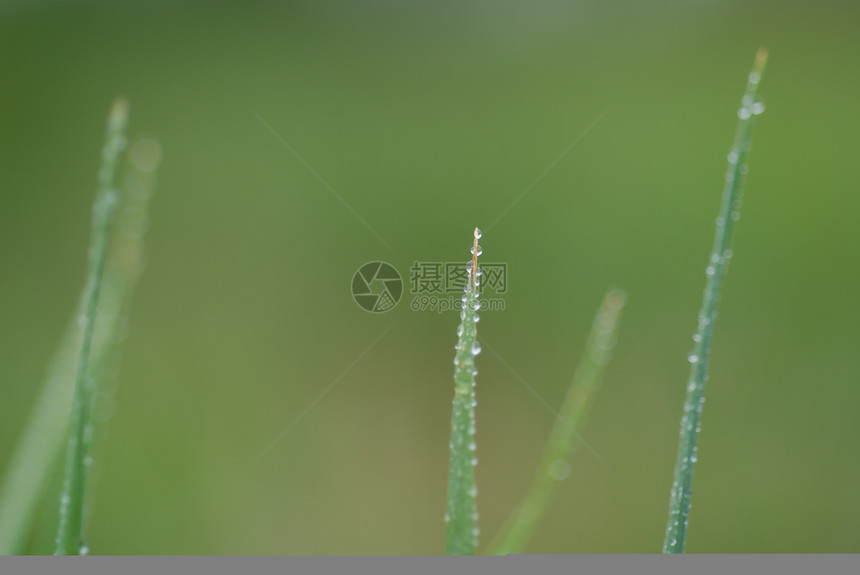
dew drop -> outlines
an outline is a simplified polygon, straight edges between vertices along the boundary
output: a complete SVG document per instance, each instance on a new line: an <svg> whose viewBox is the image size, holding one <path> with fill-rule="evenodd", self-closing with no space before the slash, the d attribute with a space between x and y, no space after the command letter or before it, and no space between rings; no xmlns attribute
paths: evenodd
<svg viewBox="0 0 860 575"><path fill-rule="evenodd" d="M693 341L697 343L701 341L701 339L702 339L700 334L697 333L693 335Z"/></svg>
<svg viewBox="0 0 860 575"><path fill-rule="evenodd" d="M752 106L751 110L753 115L758 115L762 114L765 110L765 105L761 102L755 102Z"/></svg>
<svg viewBox="0 0 860 575"><path fill-rule="evenodd" d="M89 547L85 545L84 545L79 548L79 555L84 556L88 555L89 553Z"/></svg>
<svg viewBox="0 0 860 575"><path fill-rule="evenodd" d="M728 153L727 159L729 163L734 164L738 161L738 153L733 150Z"/></svg>
<svg viewBox="0 0 860 575"><path fill-rule="evenodd" d="M739 109L737 114L740 119L744 120L750 118L751 114L750 110L745 107L743 107Z"/></svg>
<svg viewBox="0 0 860 575"><path fill-rule="evenodd" d="M756 72L751 72L748 79L750 84L758 84L760 80L760 75Z"/></svg>
<svg viewBox="0 0 860 575"><path fill-rule="evenodd" d="M708 266L706 269L706 275L709 276L709 277L714 275L715 271L715 270L714 266Z"/></svg>
<svg viewBox="0 0 860 575"><path fill-rule="evenodd" d="M475 314L473 319L475 323L478 323L480 320L480 316L476 314Z"/></svg>
<svg viewBox="0 0 860 575"><path fill-rule="evenodd" d="M688 356L688 360L690 363L694 363L697 362L699 358L697 354L693 353L692 353Z"/></svg>
<svg viewBox="0 0 860 575"><path fill-rule="evenodd" d="M475 228L474 233L474 237L478 239L479 239L482 237L482 233L480 229L479 228Z"/></svg>
<svg viewBox="0 0 860 575"><path fill-rule="evenodd" d="M477 256L481 256L482 254L482 249L480 245L478 245L477 248L477 253L474 246L470 249L470 253L473 255Z"/></svg>
<svg viewBox="0 0 860 575"><path fill-rule="evenodd" d="M476 300L473 304L472 307L474 311L479 311L481 307L481 305L480 301Z"/></svg>
<svg viewBox="0 0 860 575"><path fill-rule="evenodd" d="M462 324L460 324L459 326L458 324L457 333L458 337L463 335L464 329L464 328Z"/></svg>
<svg viewBox="0 0 860 575"><path fill-rule="evenodd" d="M562 459L556 459L549 465L548 472L551 478L557 481L561 481L567 478L571 472L571 467L569 463Z"/></svg>
<svg viewBox="0 0 860 575"><path fill-rule="evenodd" d="M471 351L472 355L478 355L481 351L481 347L480 342L476 341L472 343Z"/></svg>

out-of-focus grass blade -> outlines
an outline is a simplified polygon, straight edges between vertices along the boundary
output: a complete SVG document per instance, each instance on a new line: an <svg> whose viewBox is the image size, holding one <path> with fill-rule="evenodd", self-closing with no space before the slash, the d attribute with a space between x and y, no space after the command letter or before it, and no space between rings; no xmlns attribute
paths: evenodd
<svg viewBox="0 0 860 575"><path fill-rule="evenodd" d="M8 469L0 493L0 555L13 555L23 553L34 520L37 506L47 486L67 431L73 389L72 380L80 338L80 330L77 321L71 321L49 368L47 376L29 419L8 465Z"/></svg>
<svg viewBox="0 0 860 575"><path fill-rule="evenodd" d="M92 461L89 448L93 432L92 404L95 393L92 366L93 343L111 231L115 222L120 196L115 185L117 167L126 143L126 133L128 106L124 100L116 100L109 116L93 213L93 224L83 308L81 316L82 334L75 372L73 399L70 422L63 489L60 502L60 518L55 555L85 554L87 550L83 537L88 469Z"/></svg>
<svg viewBox="0 0 860 575"><path fill-rule="evenodd" d="M73 379L81 335L80 323L76 319L70 322L24 431L8 466L8 472L0 489L0 556L23 553L28 535L33 525L37 506L44 497L67 431L73 391ZM143 238L148 226L148 203L157 186L156 172L161 156L160 145L153 140L140 140L131 147L129 154L129 169L123 185L124 195L118 218L119 223L106 264L92 350L94 379L99 382L109 378L113 363L117 361L115 347L124 337L127 330L128 309L136 282L142 269L144 249Z"/></svg>
<svg viewBox="0 0 860 575"><path fill-rule="evenodd" d="M610 358L626 297L621 290L613 290L607 293L597 314L582 357L550 435L531 487L524 499L508 520L488 550L488 554L495 555L522 553L560 482L570 474L569 460L574 450L601 381L601 375Z"/></svg>
<svg viewBox="0 0 860 575"><path fill-rule="evenodd" d="M478 537L476 496L477 492L474 473L476 463L475 420L475 377L477 373L474 358L480 351L476 327L479 306L478 293L481 272L477 265L477 259L481 252L478 242L481 232L476 228L473 235L472 260L467 269L467 280L462 301L461 323L458 328L458 341L455 358L455 388L451 424L447 510L445 515L446 527L446 554L451 555L475 555Z"/></svg>
<svg viewBox="0 0 860 575"><path fill-rule="evenodd" d="M67 432L73 389L73 379L82 330L77 319L70 322L25 429L8 466L8 472L0 489L0 555L23 553L39 502L43 498ZM143 238L148 226L148 203L157 186L156 172L161 156L160 145L153 140L140 140L131 147L129 154L129 169L123 185L124 195L118 218L119 223L106 264L92 350L94 379L99 382L109 378L113 363L117 361L115 347L124 337L127 330L128 309L136 282L142 269L144 249Z"/></svg>
<svg viewBox="0 0 860 575"><path fill-rule="evenodd" d="M691 501L691 489L693 469L697 458L697 442L704 399L704 391L714 323L716 318L721 280L726 270L731 255L730 246L735 223L738 219L742 192L743 177L746 172L753 120L765 109L756 97L767 56L765 50L758 50L738 114L739 120L733 147L728 156L728 163L721 207L717 220L713 246L706 272L706 283L697 331L694 336L694 350L688 357L691 367L680 430L680 439L670 499L669 518L665 535L663 553L683 553L684 549Z"/></svg>

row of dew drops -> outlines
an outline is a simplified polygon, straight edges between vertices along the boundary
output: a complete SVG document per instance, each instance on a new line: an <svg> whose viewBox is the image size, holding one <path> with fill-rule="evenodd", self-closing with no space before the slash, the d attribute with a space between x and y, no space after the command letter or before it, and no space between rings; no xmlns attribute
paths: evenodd
<svg viewBox="0 0 860 575"><path fill-rule="evenodd" d="M765 105L760 101L754 101L752 97L748 94L743 96L737 115L742 121L761 114L765 111ZM728 270L728 262L733 254L732 249L725 249L721 255L713 254L705 271L707 278L713 277L719 267L724 275ZM725 179L728 184L734 182L735 176L735 167L742 177L748 173L748 164L743 164L738 169L737 164L740 158L739 150L736 148L731 150L727 156L728 166ZM702 339L702 333L711 321L711 319L700 313L698 329L693 336L693 341L698 345ZM733 221L738 221L740 217L740 208L743 194L740 186L736 193L736 199L730 216ZM760 81L760 75L753 71L749 76L749 84L754 85ZM700 359L698 354L695 350L688 355L688 361L695 364ZM718 216L715 223L722 228L726 222L722 216Z"/></svg>
<svg viewBox="0 0 860 575"><path fill-rule="evenodd" d="M466 264L467 280L461 302L465 305L460 314L461 320L465 320L467 316L466 305L469 301L469 294L480 285L480 278L483 273L480 267L476 267L474 279L472 275L472 260ZM478 448L474 438L476 430L473 422L469 429L469 435L473 438L467 446L472 455L471 461L472 466L476 466L478 462L475 452ZM482 350L480 343L476 340L471 344L470 352L473 357L478 355ZM470 248L470 253L477 258L483 254L481 246ZM472 311L476 312L480 310L480 301L475 297L472 306ZM470 497L476 497L478 492L477 487L473 484L469 490ZM463 336L465 328L462 322L457 329L458 338ZM475 525L472 531L472 535L477 538L480 532L479 526ZM475 227L474 236L476 240L481 238L482 232ZM476 509L471 517L474 522L480 518ZM480 316L475 312L472 319L477 324L480 320ZM471 403L472 408L476 407L477 402L473 395ZM446 512L444 519L446 523L450 521L450 515ZM460 351L460 342L455 346L455 350ZM472 375L477 375L477 370L473 366ZM459 361L455 356L454 363L459 365Z"/></svg>

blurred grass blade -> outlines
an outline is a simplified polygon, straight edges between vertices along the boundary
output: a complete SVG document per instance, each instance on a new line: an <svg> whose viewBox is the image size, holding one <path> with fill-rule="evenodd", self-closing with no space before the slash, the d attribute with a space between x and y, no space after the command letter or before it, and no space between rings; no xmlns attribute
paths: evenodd
<svg viewBox="0 0 860 575"><path fill-rule="evenodd" d="M503 555L522 552L546 509L559 483L570 474L569 460L574 450L601 381L602 370L609 362L626 296L621 290L613 290L607 293L596 316L580 362L550 435L534 479L527 495L505 524L487 552L492 555Z"/></svg>
<svg viewBox="0 0 860 575"><path fill-rule="evenodd" d="M721 208L717 219L713 246L706 272L706 283L697 331L694 337L694 350L690 355L691 370L680 428L680 439L670 499L669 517L663 547L663 553L683 553L689 516L693 468L697 458L697 442L704 399L704 391L714 323L716 318L721 279L725 272L731 255L730 246L735 223L739 217L743 178L746 171L751 138L751 131L754 119L765 109L756 97L767 56L765 50L758 50L738 114L739 120L734 143L729 155Z"/></svg>
<svg viewBox="0 0 860 575"><path fill-rule="evenodd" d="M74 380L74 392L70 422L63 490L60 502L60 518L55 555L85 554L87 549L83 539L84 509L86 501L87 470L91 461L88 449L93 430L92 419L92 398L94 394L91 369L91 354L110 234L115 218L119 199L115 184L118 161L126 145L125 134L128 106L124 100L116 100L109 116L94 208L88 272L84 294L84 309L81 317L82 333Z"/></svg>
<svg viewBox="0 0 860 575"><path fill-rule="evenodd" d="M160 144L156 140L142 139L132 145L128 153L130 167L121 187L123 194L122 202L117 217L117 230L113 237L102 281L102 290L94 335L92 359L92 381L96 382L94 390L103 390L102 382L110 378L115 370L119 357L116 347L127 335L129 309L133 292L144 266L145 250L143 239L149 225L149 202L157 187L157 168L162 156ZM96 400L99 394L92 394L91 399Z"/></svg>
<svg viewBox="0 0 860 575"><path fill-rule="evenodd" d="M33 523L37 506L48 488L51 472L61 451L63 440L66 435L74 388L72 380L81 340L81 326L75 317L70 323L49 369L48 375L10 463L0 494L0 555L22 554ZM92 347L92 362L95 382L105 381L118 357L113 348L123 338L127 327L128 306L142 267L143 253L143 237L147 228L149 199L156 189L156 171L161 155L160 146L153 140L141 140L132 147L129 154L131 168L123 185L124 195L122 208L119 215L120 225L106 264Z"/></svg>
<svg viewBox="0 0 860 575"><path fill-rule="evenodd" d="M481 232L476 228L473 235L472 259L467 269L467 279L461 314L455 360L455 390L453 404L451 426L447 509L445 517L446 525L446 554L451 555L475 555L478 535L477 520L478 516L476 500L477 492L474 475L476 445L475 440L475 378L476 372L474 358L480 351L476 330L478 301L478 289L481 273L477 265L477 259L481 252L478 242Z"/></svg>
<svg viewBox="0 0 860 575"><path fill-rule="evenodd" d="M73 388L71 380L76 361L76 352L79 347L80 331L77 321L71 321L50 365L46 379L21 437L9 462L0 495L0 555L22 554L33 525L37 506L48 485L51 472L56 462L67 428Z"/></svg>

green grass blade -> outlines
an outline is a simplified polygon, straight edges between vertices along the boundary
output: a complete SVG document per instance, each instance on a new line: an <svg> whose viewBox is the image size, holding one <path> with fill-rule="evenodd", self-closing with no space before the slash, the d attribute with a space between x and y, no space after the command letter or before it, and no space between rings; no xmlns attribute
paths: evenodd
<svg viewBox="0 0 860 575"><path fill-rule="evenodd" d="M447 509L445 517L446 523L446 554L451 555L472 555L476 553L478 535L476 498L477 492L474 475L476 445L475 440L475 357L480 351L476 328L480 271L477 267L477 258L480 254L478 243L480 232L476 227L472 251L473 257L468 270L458 335L455 360L455 389L452 413L451 427Z"/></svg>
<svg viewBox="0 0 860 575"><path fill-rule="evenodd" d="M10 462L0 493L0 555L22 554L35 519L36 509L48 488L51 471L59 456L67 431L74 387L72 381L81 340L81 327L75 318L69 325L52 362L42 389ZM113 350L126 328L129 304L142 267L144 234L147 226L149 200L157 185L156 172L161 153L157 141L143 140L133 145L129 154L131 169L123 185L124 199L119 218L121 222L105 267L103 292L99 306L92 346L93 379L98 382L106 379L117 357ZM104 297L105 292L112 296Z"/></svg>
<svg viewBox="0 0 860 575"><path fill-rule="evenodd" d="M49 368L46 379L29 419L8 465L8 469L0 493L0 555L22 554L35 519L37 506L47 488L52 470L57 460L63 440L66 435L73 388L71 381L80 340L80 330L77 321L71 321Z"/></svg>
<svg viewBox="0 0 860 575"><path fill-rule="evenodd" d="M92 400L93 394L90 364L92 346L110 234L115 218L119 199L115 184L118 161L126 145L125 134L128 106L124 100L116 100L109 116L94 207L93 224L82 318L82 335L75 373L73 402L70 422L64 481L60 504L60 518L55 555L85 554L87 549L83 539L84 509L86 497L87 469L91 460L87 449L92 433Z"/></svg>
<svg viewBox="0 0 860 575"><path fill-rule="evenodd" d="M69 325L52 362L42 389L10 462L0 493L0 555L22 554L35 519L36 509L48 488L51 471L58 459L67 431L74 387L72 380L81 340L81 327L75 318ZM143 240L147 225L149 199L156 189L156 171L161 153L157 142L142 139L133 146L129 155L131 168L123 186L124 200L119 217L121 223L105 268L103 293L110 293L110 297L101 296L92 346L92 362L95 382L104 380L116 359L114 348L126 327L129 303L142 266Z"/></svg>
<svg viewBox="0 0 860 575"><path fill-rule="evenodd" d="M607 293L596 316L580 363L575 374L550 435L534 479L527 495L508 520L488 550L488 554L503 555L522 552L546 509L559 483L569 475L570 467L569 460L575 449L579 435L599 387L604 367L608 364L615 341L622 310L626 300L625 294L619 290L613 290Z"/></svg>
<svg viewBox="0 0 860 575"><path fill-rule="evenodd" d="M749 77L745 94L738 112L739 122L733 147L728 158L728 166L720 211L717 221L712 251L706 272L707 278L697 331L694 337L694 350L690 355L691 370L680 428L680 439L670 499L669 517L663 547L663 553L683 553L690 510L692 477L694 465L697 459L697 442L704 399L704 391L714 323L716 317L720 285L731 255L729 248L735 223L739 217L743 178L746 170L752 127L755 117L763 111L763 107L756 97L767 56L765 50L759 50Z"/></svg>

